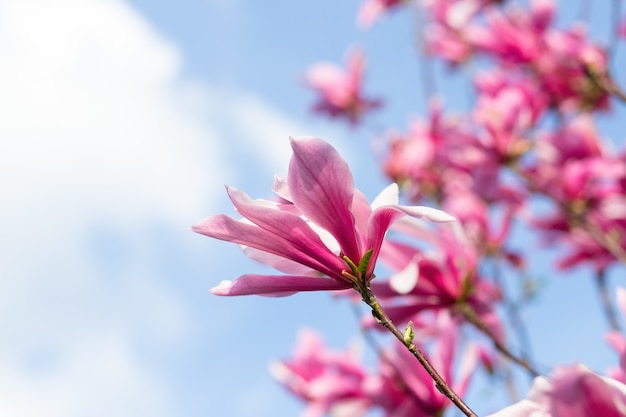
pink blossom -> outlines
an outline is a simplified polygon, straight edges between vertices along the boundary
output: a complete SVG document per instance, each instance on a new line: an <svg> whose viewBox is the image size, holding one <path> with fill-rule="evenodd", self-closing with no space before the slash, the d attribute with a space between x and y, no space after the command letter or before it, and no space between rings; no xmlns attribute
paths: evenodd
<svg viewBox="0 0 626 417"><path fill-rule="evenodd" d="M444 116L439 103L433 102L430 117L427 121L419 120L412 123L407 134L390 134L390 149L383 168L388 176L401 185L411 199L430 199L442 204L446 196L460 189L472 192L487 202L504 201L517 204L521 197L520 193L511 186L503 184L499 179L502 165L524 152L523 141L510 139L502 144L502 155L494 138L479 129L481 126L460 117Z"/></svg>
<svg viewBox="0 0 626 417"><path fill-rule="evenodd" d="M536 377L527 398L488 417L621 417L626 414L626 386L620 382L597 374L580 364L557 367L549 378L541 377Z"/></svg>
<svg viewBox="0 0 626 417"><path fill-rule="evenodd" d="M439 227L435 234L418 226L406 218L393 226L395 230L431 243L433 247L426 249L420 249L408 243L389 240L382 247L381 260L394 272L388 280L379 280L372 282L372 290L381 302L383 309L395 323L406 323L420 313L428 311L453 311L456 305L467 303L501 341L504 337L503 328L495 310L495 305L501 298L500 290L479 275L478 262L478 253L463 233L459 224L455 223L454 230Z"/></svg>
<svg viewBox="0 0 626 417"><path fill-rule="evenodd" d="M518 8L511 8L505 12L494 8L485 12L487 24L483 27L474 27L471 33L470 42L474 47L482 51L493 55L504 61L516 64L526 63L527 64L539 59L545 51L545 41L543 37L552 19L554 7L551 0L536 0L531 2L530 10L526 12Z"/></svg>
<svg viewBox="0 0 626 417"><path fill-rule="evenodd" d="M300 333L293 357L289 360L276 362L271 365L270 370L274 378L294 394L306 402L307 407L303 417L315 417L331 413L335 416L351 416L356 417L365 413L372 405L370 387L376 386L376 376L368 374L359 362L357 352L353 349L345 351L333 351L327 348L318 334L310 330L305 330Z"/></svg>
<svg viewBox="0 0 626 417"><path fill-rule="evenodd" d="M429 54L440 57L454 64L462 63L470 57L474 51L473 45L469 41L470 34L474 27L472 20L480 11L490 4L500 2L500 0L421 0L429 14L430 21L424 30L424 34L426 42L426 49Z"/></svg>
<svg viewBox="0 0 626 417"><path fill-rule="evenodd" d="M439 202L447 184L451 183L453 178L458 181L470 166L480 165L484 156L468 148L464 144L474 141L472 132L460 118L444 116L441 103L433 100L428 120L417 120L412 122L406 134L392 133L389 138L389 152L383 166L385 173L393 180L401 185L410 198L414 199L425 198Z"/></svg>
<svg viewBox="0 0 626 417"><path fill-rule="evenodd" d="M604 146L596 132L591 118L583 115L576 118L555 132L545 133L538 138L536 149L537 160L535 164L527 169L526 174L534 190L550 197L556 203L554 212L534 219L532 224L545 231L549 242L557 240L566 242L571 251L559 261L560 268L568 268L583 263L591 263L598 269L603 269L615 261L614 256L589 232L587 225L591 224L601 232L615 237L617 244L626 249L626 239L624 235L626 228L626 200L624 196L626 192L626 164L623 156L617 156Z"/></svg>
<svg viewBox="0 0 626 417"><path fill-rule="evenodd" d="M246 295L253 294L283 296L302 291L335 290L352 288L352 279L344 273L351 270L347 259L358 266L364 256L371 256L365 274L367 281L374 277L374 269L386 231L393 222L404 215L436 221L450 222L454 218L441 211L425 207L398 205L398 186L391 185L370 205L365 198L354 186L352 175L347 164L332 146L317 138L291 139L293 154L290 162L287 182L278 182L275 188L282 200L278 202L263 200L253 200L241 191L227 187L227 192L237 211L245 218L239 221L222 214L203 219L191 229L207 236L241 245L254 259L274 267L288 275L270 275L246 274L233 281L224 281L211 291L218 295Z"/></svg>
<svg viewBox="0 0 626 417"><path fill-rule="evenodd" d="M544 94L526 77L513 77L510 72L506 73L501 67L493 71L480 73L475 79L478 95L478 102L472 116L472 120L483 129L484 133L478 136L479 144L483 146L486 152L493 154L504 165L521 157L531 147L526 133L535 126L547 108L547 100Z"/></svg>
<svg viewBox="0 0 626 417"><path fill-rule="evenodd" d="M379 391L375 392L374 402L385 411L385 416L392 417L426 417L443 415L444 410L450 405L450 401L437 389L430 376L409 351L402 344L394 344L394 349L385 355L380 365L380 370L382 385ZM475 371L479 356L478 348L474 345L470 345L461 351L460 334L460 329L447 313L437 314L433 342L427 350L425 345L418 343L419 348L428 353L429 360L455 392L460 396L464 396L468 388L471 378ZM420 336L416 334L416 340L424 340ZM454 369L460 370L455 374Z"/></svg>
<svg viewBox="0 0 626 417"><path fill-rule="evenodd" d="M357 20L360 26L364 28L367 28L371 26L391 9L409 1L407 0L365 0L360 9L358 15Z"/></svg>
<svg viewBox="0 0 626 417"><path fill-rule="evenodd" d="M395 344L381 355L377 372L368 372L359 362L359 358L354 346L344 351L329 350L318 335L311 331L302 331L293 358L271 364L271 372L278 381L306 403L305 417L315 417L326 414L338 417L358 417L375 408L381 409L385 417L424 417L441 414L450 404L449 400L437 390L429 375L411 353L401 344ZM461 351L458 327L447 313L437 315L433 328L434 343L420 346L421 350L428 351L431 362L459 395L465 395L481 353L477 345L467 345ZM457 364L460 370L454 373Z"/></svg>
<svg viewBox="0 0 626 417"><path fill-rule="evenodd" d="M334 64L325 62L314 64L306 73L306 82L309 86L318 91L320 97L313 109L318 112L327 114L332 117L343 117L348 119L351 123L356 124L366 112L380 107L381 102L377 99L371 99L364 97L362 90L362 84L365 68L365 55L360 51L353 51L347 56L346 70Z"/></svg>
<svg viewBox="0 0 626 417"><path fill-rule="evenodd" d="M497 59L498 63L508 70L523 68L526 75L539 85L543 95L548 97L550 105L559 109L569 111L579 109L606 109L608 105L608 94L589 75L593 73L600 78L607 78L607 54L602 48L588 40L585 30L580 26L564 30L558 30L550 27L554 13L554 6L552 0L534 0L528 12L514 7L504 12L493 8L486 13L487 23L484 27L475 25L468 29L467 41L474 49Z"/></svg>

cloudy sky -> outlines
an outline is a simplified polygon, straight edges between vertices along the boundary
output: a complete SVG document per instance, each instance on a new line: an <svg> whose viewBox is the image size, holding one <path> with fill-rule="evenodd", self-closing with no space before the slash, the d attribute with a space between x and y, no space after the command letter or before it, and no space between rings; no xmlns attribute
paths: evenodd
<svg viewBox="0 0 626 417"><path fill-rule="evenodd" d="M220 299L207 293L210 287L256 268L235 247L190 233L189 225L213 212L232 212L222 186L227 183L248 191L255 197L267 197L273 174L285 172L290 152L288 136L318 135L337 145L354 169L358 184L371 198L385 183L377 171L368 138L376 123L366 129L352 129L319 120L308 112L313 96L300 85L303 70L318 59L340 61L348 44L366 44L372 63L385 63L371 79L372 89L395 95L379 122L403 126L408 108L416 112L424 108L417 80L418 63L412 56L413 16L394 16L371 32L362 32L355 26L356 0L337 3L333 1L169 0L0 0L0 230L0 415L21 417L196 416L216 415L246 417L297 415L302 408L267 376L268 361L288 355L300 326L320 328L335 347L343 346L354 334L355 321L348 306L323 294L306 294L279 300L259 298ZM588 323L562 324L574 299L564 299L546 320L541 305L528 316L544 317L537 338L557 324L579 349L548 351L546 363L592 358L603 346L583 344L590 334L580 326L594 327L597 305L591 302ZM583 277L573 291L590 291ZM566 287L556 282L548 290L556 295Z"/></svg>

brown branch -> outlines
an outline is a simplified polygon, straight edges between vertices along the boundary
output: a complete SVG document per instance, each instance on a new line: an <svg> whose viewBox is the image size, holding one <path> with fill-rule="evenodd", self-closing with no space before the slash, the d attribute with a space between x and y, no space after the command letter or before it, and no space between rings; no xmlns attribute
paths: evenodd
<svg viewBox="0 0 626 417"><path fill-rule="evenodd" d="M409 386L402 374L402 370L392 361L384 350L380 345L377 340L373 337L368 329L362 326L359 328L364 339L380 358L384 362L388 364L392 369L399 385L400 389L408 395L416 406L423 406L423 402ZM354 303L352 304L354 313L357 320L360 318L360 312Z"/></svg>
<svg viewBox="0 0 626 417"><path fill-rule="evenodd" d="M598 271L596 278L596 282L600 296L601 302L610 327L612 330L621 331L621 327L620 327L611 297L607 284L605 270L600 270L602 271Z"/></svg>
<svg viewBox="0 0 626 417"><path fill-rule="evenodd" d="M586 68L586 73L589 78L594 84L597 87L609 94L619 99L626 104L626 94L615 82L612 78L607 71L601 73L594 71L591 67L587 66Z"/></svg>
<svg viewBox="0 0 626 417"><path fill-rule="evenodd" d="M410 340L405 340L404 334L394 325L382 308L379 302L366 283L362 280L355 280L355 288L361 295L364 302L372 309L372 313L379 323L394 335L413 355L420 363L433 380L438 390L448 398L462 413L468 417L479 417L454 391L447 383L430 362L422 351Z"/></svg>
<svg viewBox="0 0 626 417"><path fill-rule="evenodd" d="M508 359L517 364L527 371L532 377L536 377L540 375L538 371L534 369L530 363L524 359L519 357L514 354L498 339L487 325L480 318L474 311L470 305L466 303L455 305L455 310L463 316L467 321L473 325L490 339L497 350Z"/></svg>

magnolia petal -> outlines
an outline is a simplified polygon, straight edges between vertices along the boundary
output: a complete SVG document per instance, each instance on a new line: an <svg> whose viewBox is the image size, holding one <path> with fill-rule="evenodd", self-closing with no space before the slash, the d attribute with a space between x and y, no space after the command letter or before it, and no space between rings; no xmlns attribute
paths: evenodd
<svg viewBox="0 0 626 417"><path fill-rule="evenodd" d="M345 269L343 261L326 249L319 246L314 246L306 247L306 241L298 248L288 239L265 230L257 226L233 219L225 215L215 215L201 221L192 227L192 231L214 238L250 247L292 260L330 276L340 277L340 271Z"/></svg>
<svg viewBox="0 0 626 417"><path fill-rule="evenodd" d="M407 294L413 290L417 284L419 273L419 256L416 256L406 267L399 272L391 276L389 280L390 287L399 294L403 295Z"/></svg>
<svg viewBox="0 0 626 417"><path fill-rule="evenodd" d="M305 276L244 274L234 281L223 281L216 287L211 290L212 294L224 296L259 295L278 297L288 296L298 292L307 291L315 291L338 290L350 288L351 284L345 281L340 281L327 278Z"/></svg>
<svg viewBox="0 0 626 417"><path fill-rule="evenodd" d="M247 257L265 265L270 266L278 271L292 275L305 275L314 272L311 268L293 261L289 259L260 250L242 245L242 250Z"/></svg>
<svg viewBox="0 0 626 417"><path fill-rule="evenodd" d="M373 268L376 262L385 235L391 224L405 215L437 222L446 222L455 221L454 217L443 211L427 207L419 206L382 206L375 210L370 218L366 247L367 250L372 250L372 255L369 267ZM368 269L368 274L374 272Z"/></svg>
<svg viewBox="0 0 626 417"><path fill-rule="evenodd" d="M372 210L376 210L378 208L384 206L393 206L398 205L399 201L399 188L396 183L392 183L380 192L376 198L372 201L371 206Z"/></svg>
<svg viewBox="0 0 626 417"><path fill-rule="evenodd" d="M412 217L418 218L422 218L429 221L434 222L442 222L442 223L455 221L457 219L455 217L449 214L444 211L433 208L422 206L399 206L400 209L406 214Z"/></svg>
<svg viewBox="0 0 626 417"><path fill-rule="evenodd" d="M486 417L528 417L530 416L535 417L552 417L550 413L547 409L536 403L529 400L525 399L521 401L505 408L495 413Z"/></svg>
<svg viewBox="0 0 626 417"><path fill-rule="evenodd" d="M372 208L371 208L366 196L362 192L355 188L351 208L351 212L354 218L354 223L358 233L359 239L364 239L367 233L367 230L369 219L372 213Z"/></svg>
<svg viewBox="0 0 626 417"><path fill-rule="evenodd" d="M329 231L336 239L345 255L357 263L360 252L351 208L354 192L354 184L352 175L347 164L330 144L316 138L307 137L299 139L291 139L293 154L289 167L288 182L293 202L306 217L321 227Z"/></svg>
<svg viewBox="0 0 626 417"><path fill-rule="evenodd" d="M344 261L338 258L323 242L320 237L300 215L300 213L270 208L253 200L243 192L232 188L227 188L228 194L239 213L264 230L287 243L288 251L294 251L309 258L315 259L322 270L309 264L304 264L333 277L329 270L334 271L334 277L341 278L341 270L345 269ZM288 257L295 261L299 260Z"/></svg>
<svg viewBox="0 0 626 417"><path fill-rule="evenodd" d="M283 199L287 201L292 202L292 197L291 197L287 181L283 178L279 176L275 176L274 181L272 187L273 192L278 196Z"/></svg>
<svg viewBox="0 0 626 417"><path fill-rule="evenodd" d="M376 263L384 237L391 224L397 219L403 216L405 214L397 207L389 206L385 206L374 211L369 221L366 245L366 250L372 250L372 255L366 272L366 276L373 274L373 269Z"/></svg>

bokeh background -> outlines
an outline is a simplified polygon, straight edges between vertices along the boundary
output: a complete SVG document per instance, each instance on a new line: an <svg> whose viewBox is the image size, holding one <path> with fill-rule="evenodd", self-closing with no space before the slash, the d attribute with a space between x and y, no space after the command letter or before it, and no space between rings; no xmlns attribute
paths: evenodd
<svg viewBox="0 0 626 417"><path fill-rule="evenodd" d="M281 300L252 297L224 299L208 293L218 282L261 268L240 254L238 247L191 233L188 226L213 212L233 213L222 185L230 184L256 197L269 197L273 174L285 174L290 154L288 136L317 135L336 145L353 169L357 185L371 199L387 182L379 173L380 145L371 139L391 126L404 127L410 115L423 114L426 107L415 50L416 16L410 12L394 14L367 32L354 23L360 1L144 0L0 0L0 415L9 417L210 416L260 417L298 415L303 407L272 380L267 371L269 361L289 356L300 327L318 328L332 347L340 348L357 338L357 321L346 302L325 294L301 294ZM545 366L581 360L600 372L618 361L603 339L606 328L588 271L581 270L569 277L557 277L545 264L550 252L525 239L520 245L537 249L532 258L545 289L526 313L535 354ZM303 87L303 73L309 65L322 59L340 63L350 44L364 47L370 61L366 90L384 97L386 107L364 127L354 128L320 119L309 112L315 96ZM469 105L469 85L436 66L437 82L449 107L461 110ZM478 411L490 411L503 404L496 387L486 386L471 392ZM597 2L589 15L598 39L608 39L608 2ZM622 107L615 116L599 122L618 146L624 136ZM563 23L578 13L582 3L564 12ZM623 53L618 50L613 68L624 68ZM612 286L624 279L613 273Z"/></svg>

